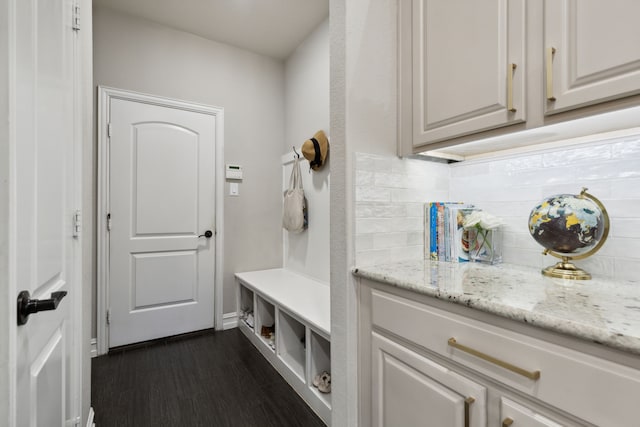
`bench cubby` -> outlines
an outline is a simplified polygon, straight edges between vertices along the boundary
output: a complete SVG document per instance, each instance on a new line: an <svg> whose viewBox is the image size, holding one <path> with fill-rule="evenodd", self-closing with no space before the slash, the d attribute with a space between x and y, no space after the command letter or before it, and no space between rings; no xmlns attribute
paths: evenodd
<svg viewBox="0 0 640 427"><path fill-rule="evenodd" d="M314 377L324 371L331 373L330 324L330 290L329 285L285 269L270 269L236 274L238 311L241 321L237 322L239 328L291 386L309 405L327 425L331 424L331 393L323 393L313 386ZM252 310L255 318L255 327L251 328L242 318L242 314ZM262 334L262 326L270 327L274 325L274 339L269 339Z"/></svg>

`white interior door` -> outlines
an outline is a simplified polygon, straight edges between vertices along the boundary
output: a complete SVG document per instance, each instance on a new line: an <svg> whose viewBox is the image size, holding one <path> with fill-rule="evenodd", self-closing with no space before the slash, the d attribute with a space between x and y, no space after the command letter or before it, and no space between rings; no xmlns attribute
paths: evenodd
<svg viewBox="0 0 640 427"><path fill-rule="evenodd" d="M16 301L20 291L27 291L32 299L45 300L66 295L57 306L51 300L49 310L29 315L26 324L20 325L12 315L15 333L9 343L16 376L11 380L13 421L17 426L42 427L73 425L79 420L78 387L81 365L74 340L79 322L74 316L81 302L78 275L81 263L80 242L74 236L73 214L80 205L79 150L74 138L74 81L77 76L74 49L76 36L72 27L72 9L69 0L19 0L14 2L15 12L12 30L14 56L8 60L13 73L10 122L12 129L10 162L11 167L10 234L10 289L12 293L10 313L16 313Z"/></svg>
<svg viewBox="0 0 640 427"><path fill-rule="evenodd" d="M112 347L214 327L215 233L212 237L201 236L208 231L215 232L215 169L216 117L205 113L128 99L111 98L109 107L110 133L110 187L109 346Z"/></svg>

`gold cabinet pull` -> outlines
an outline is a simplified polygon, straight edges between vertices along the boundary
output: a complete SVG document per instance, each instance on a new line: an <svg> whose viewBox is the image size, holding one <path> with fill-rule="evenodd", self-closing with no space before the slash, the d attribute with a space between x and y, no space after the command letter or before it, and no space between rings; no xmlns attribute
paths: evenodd
<svg viewBox="0 0 640 427"><path fill-rule="evenodd" d="M557 50L553 47L548 47L546 54L546 96L547 100L552 101L557 100L553 94L553 57Z"/></svg>
<svg viewBox="0 0 640 427"><path fill-rule="evenodd" d="M504 361L458 343L455 338L451 337L448 341L448 345L455 348L506 369L533 380L538 380L541 375L540 371L528 371Z"/></svg>
<svg viewBox="0 0 640 427"><path fill-rule="evenodd" d="M507 83L507 107L508 111L513 112L517 111L513 104L513 84L514 72L517 67L516 63L510 63L508 68Z"/></svg>
<svg viewBox="0 0 640 427"><path fill-rule="evenodd" d="M502 427L509 427L513 424L514 420L508 417L504 419L502 423Z"/></svg>
<svg viewBox="0 0 640 427"><path fill-rule="evenodd" d="M467 397L464 402L464 418L465 416L464 425L465 427L469 427L470 425L470 405L475 402L475 398L471 397Z"/></svg>

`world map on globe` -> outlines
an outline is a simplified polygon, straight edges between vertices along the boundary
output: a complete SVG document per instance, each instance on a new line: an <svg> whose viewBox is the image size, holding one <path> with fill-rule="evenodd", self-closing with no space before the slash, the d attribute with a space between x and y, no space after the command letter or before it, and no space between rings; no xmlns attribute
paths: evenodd
<svg viewBox="0 0 640 427"><path fill-rule="evenodd" d="M587 252L597 245L602 238L605 230L605 218L603 212L595 202L589 198L568 194L558 194L545 199L532 209L529 219L529 230L534 239L546 249L568 255L579 255Z"/></svg>

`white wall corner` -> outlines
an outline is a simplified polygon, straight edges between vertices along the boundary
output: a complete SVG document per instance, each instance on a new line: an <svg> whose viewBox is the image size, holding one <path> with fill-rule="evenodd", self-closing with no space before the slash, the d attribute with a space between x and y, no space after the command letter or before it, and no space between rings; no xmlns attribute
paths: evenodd
<svg viewBox="0 0 640 427"><path fill-rule="evenodd" d="M229 313L224 313L223 316L223 330L227 330L229 329L236 328L238 324L238 317L237 312L233 312Z"/></svg>
<svg viewBox="0 0 640 427"><path fill-rule="evenodd" d="M92 338L90 341L90 354L91 358L94 358L98 356L97 343L97 338Z"/></svg>

